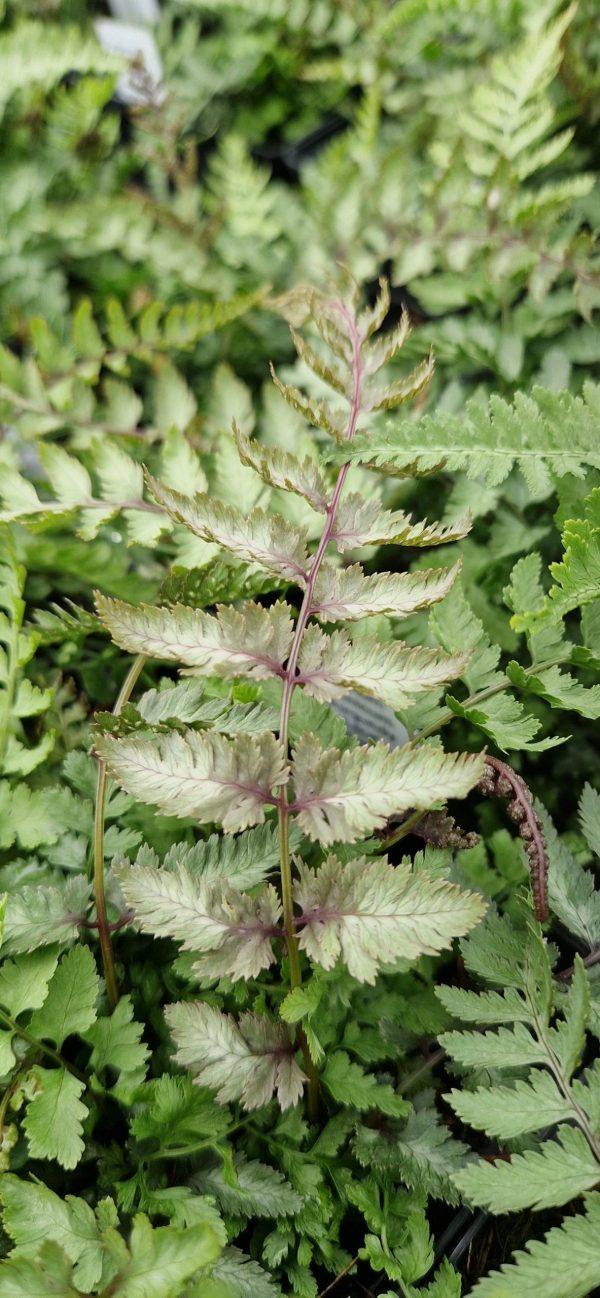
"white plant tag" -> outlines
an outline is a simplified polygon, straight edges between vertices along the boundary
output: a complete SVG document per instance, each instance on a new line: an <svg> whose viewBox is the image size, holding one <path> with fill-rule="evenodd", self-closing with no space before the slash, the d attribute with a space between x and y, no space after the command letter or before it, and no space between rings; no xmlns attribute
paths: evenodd
<svg viewBox="0 0 600 1298"><path fill-rule="evenodd" d="M166 94L161 85L163 73L162 63L154 36L148 28L107 18L98 18L94 24L95 33L100 44L107 53L123 57L130 64L120 75L116 89L116 97L126 104L163 103Z"/></svg>
<svg viewBox="0 0 600 1298"><path fill-rule="evenodd" d="M159 21L160 11L158 0L109 0L109 7L114 18L127 22L137 22L150 25L154 25Z"/></svg>

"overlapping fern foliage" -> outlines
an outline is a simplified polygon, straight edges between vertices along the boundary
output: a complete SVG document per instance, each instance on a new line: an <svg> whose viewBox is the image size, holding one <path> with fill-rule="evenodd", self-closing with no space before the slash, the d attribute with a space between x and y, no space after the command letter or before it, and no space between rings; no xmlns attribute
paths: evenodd
<svg viewBox="0 0 600 1298"><path fill-rule="evenodd" d="M435 1257L425 1209L430 1200L478 1203L493 1212L564 1205L598 1180L597 1068L583 1072L586 1031L595 1032L596 897L589 872L560 842L523 780L506 761L481 752L483 738L507 754L549 749L565 739L548 721L549 709L598 716L594 609L598 596L596 491L564 525L564 556L546 590L536 554L517 562L504 596L515 638L526 635L527 652L503 662L460 588L460 551L472 520L419 521L364 487L452 467L497 483L518 462L530 488L592 472L597 459L591 386L579 405L545 392L479 413L443 455L435 418L413 424L412 450L402 417L385 413L418 395L432 375L430 359L399 379L390 367L410 331L405 317L391 333L380 332L390 303L386 284L369 307L349 280L342 292L301 288L281 302L303 361L319 381L319 397L274 376L280 396L304 425L300 455L234 426L216 493L207 492L202 461L176 421L149 450L145 479L131 431L98 433L72 397L101 381L100 354L89 371L79 328L65 396L68 452L44 425L39 472L11 467L3 479L7 552L3 734L8 761L2 786L5 909L0 991L5 1088L2 1109L4 1223L14 1247L0 1269L7 1293L126 1294L186 1295L313 1294L358 1266L384 1275L405 1294L459 1294L459 1275L445 1262L423 1289ZM123 517L132 554L155 547L177 562L151 602L98 592L95 611L73 605L39 613L37 628L24 625L23 574L17 556L30 527L50 537L74 526L92 547ZM34 774L40 762L50 768L57 735L42 721L55 705L27 665L52 644L88 649L103 630L134 658L112 713L97 714L92 757L74 750L63 760L60 784ZM591 1254L582 1274L593 1276L594 1194L585 1211L513 1260L509 1293L526 1294L545 1272L563 1276L572 1233ZM330 707L350 689L393 708L409 730L406 745L360 744ZM443 807L474 792L505 807L519 834L495 831L495 869ZM439 1034L452 1066L469 1072L447 1098L465 1131L452 1130L413 1057L420 1038ZM467 974L495 988L432 988L431 959L472 929L463 949ZM549 909L585 950L555 981L542 929ZM101 1200L62 1196L48 1167L79 1176L91 1158L98 1169ZM368 571L358 557L383 544L425 556L403 572ZM509 1166L475 1162L465 1139L468 1126L515 1150ZM598 846L596 794L588 787L581 808L589 848ZM458 719L471 728L465 752L439 742ZM577 442L566 453L557 429L579 411ZM400 859L395 845L411 833L424 841L425 851ZM180 563L185 536L200 547L203 567ZM191 410L181 381L169 376L174 410ZM510 919L494 916L506 878L511 880ZM15 403L36 368L14 365ZM476 1291L501 1294L505 1281L488 1276ZM242 505L227 482L237 456ZM359 1221L360 1243L354 1255L345 1246ZM42 1175L35 1183L23 1174L26 1158ZM155 675L153 660L182 677ZM584 1295L579 1281L555 1293ZM563 1121L556 1138L541 1129ZM104 983L93 959L97 939ZM120 1123L124 1139L105 1138Z"/></svg>
<svg viewBox="0 0 600 1298"><path fill-rule="evenodd" d="M0 1196L3 1224L0 1295L120 1298L355 1298L367 1288L391 1298L587 1298L598 1286L600 935L594 872L600 849L594 727L600 712L598 602L600 598L597 303L597 20L596 5L455 0L163 1L154 31L165 69L164 100L127 111L115 95L123 63L101 49L90 24L96 7L73 0L0 4L2 168L0 286L0 884L4 924L0 958ZM367 287L312 289L342 259ZM454 1241L466 1208L472 1215L464 1240ZM375 284L386 264L393 290Z"/></svg>

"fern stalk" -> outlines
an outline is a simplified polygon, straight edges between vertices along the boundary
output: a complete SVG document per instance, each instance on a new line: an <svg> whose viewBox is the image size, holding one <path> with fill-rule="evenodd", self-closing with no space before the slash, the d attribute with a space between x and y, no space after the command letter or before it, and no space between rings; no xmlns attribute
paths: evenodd
<svg viewBox="0 0 600 1298"><path fill-rule="evenodd" d="M594 1156L600 1165L600 1139L574 1095L569 1075L565 1075L565 1070L548 1036L546 1028L540 1016L538 1007L532 996L530 1002L535 1032L546 1055L546 1063L556 1082L558 1089L573 1111L573 1121L578 1125L586 1140Z"/></svg>
<svg viewBox="0 0 600 1298"><path fill-rule="evenodd" d="M284 751L288 751L290 714L293 693L298 681L297 665L303 638L312 610L314 591L320 568L333 534L336 515L350 465L346 463L340 468L333 493L327 509L325 527L312 561L298 618L288 661L285 669L279 726L279 732ZM291 810L285 785L280 794L278 811L281 889L284 925L290 968L291 989L301 986L302 976L294 919L292 874L289 844L289 831ZM347 326L352 348L352 359L351 363L353 386L346 438L349 443L355 434L362 405L362 391L363 367L361 353L361 339L355 316L339 301L339 310ZM303 1050L309 1081L308 1109L312 1119L316 1117L318 1106L319 1074L304 1040Z"/></svg>
<svg viewBox="0 0 600 1298"><path fill-rule="evenodd" d="M465 710L470 709L514 687L508 676L504 676L502 680L495 684L470 695L462 701L462 706ZM417 732L407 744L407 748L413 749L426 739L437 733L441 728L456 718L456 713L448 708L430 724ZM571 662L571 650L565 650L565 652L546 661L535 663L522 669L525 676L538 676L553 667L567 665Z"/></svg>
<svg viewBox="0 0 600 1298"><path fill-rule="evenodd" d="M88 1085L88 1078L82 1071L46 1042L33 1035L14 1018L0 1008L0 1023L13 1034L17 1035L35 1049L36 1053L41 1054L52 1060L57 1065L65 1069L80 1081Z"/></svg>
<svg viewBox="0 0 600 1298"><path fill-rule="evenodd" d="M119 1000L119 991L114 959L111 935L111 929L108 919L106 904L104 860L105 814L107 791L107 776L106 763L101 757L97 757L97 778L94 820L93 877L97 928L109 1004L114 1009ZM122 685L113 710L113 715L118 716L128 701L147 660L147 655L139 654L134 660Z"/></svg>
<svg viewBox="0 0 600 1298"><path fill-rule="evenodd" d="M19 600L13 616L9 620L8 635L6 643L6 678L3 690L0 693L0 774L3 769L8 747L10 727L17 684L19 667L19 637L22 626L25 607L23 601Z"/></svg>

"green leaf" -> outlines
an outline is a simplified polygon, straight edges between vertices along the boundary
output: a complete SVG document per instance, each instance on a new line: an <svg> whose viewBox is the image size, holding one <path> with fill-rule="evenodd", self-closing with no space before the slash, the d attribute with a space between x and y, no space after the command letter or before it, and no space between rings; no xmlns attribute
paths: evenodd
<svg viewBox="0 0 600 1298"><path fill-rule="evenodd" d="M520 1021L531 1024L532 1018L532 1008L517 990L509 988L503 992L487 991L479 993L456 987L441 985L435 988L435 994L451 1015L464 1021L480 1024L514 1023Z"/></svg>
<svg viewBox="0 0 600 1298"><path fill-rule="evenodd" d="M500 1271L493 1271L477 1283L472 1291L475 1298L538 1298L542 1293L544 1298L587 1298L600 1284L600 1252L598 1248L598 1233L600 1229L600 1194L585 1195L585 1212L567 1217L561 1226L555 1226L540 1240L530 1240L524 1249L514 1253L512 1262L503 1264Z"/></svg>
<svg viewBox="0 0 600 1298"><path fill-rule="evenodd" d="M456 585L446 600L432 612L430 626L439 644L449 653L470 651L466 668L461 674L471 697L471 701L461 701L449 695L445 700L452 712L477 726L505 752L513 749L538 750L563 742L560 738L533 742L541 723L532 715L526 714L520 701L508 693L509 685L504 673L497 670L500 658L500 649L492 644L480 621L473 612L461 587Z"/></svg>
<svg viewBox="0 0 600 1298"><path fill-rule="evenodd" d="M553 1049L559 1061L564 1076L570 1078L579 1063L585 1047L586 1033L590 1009L590 989L584 964L580 956L576 954L573 969L573 973L567 995L561 1007L564 1016L551 1031L550 1038Z"/></svg>
<svg viewBox="0 0 600 1298"><path fill-rule="evenodd" d="M600 598L600 527L589 517L566 522L563 533L564 557L562 562L550 564L550 571L555 583L550 590L541 609L529 614L514 614L511 625L517 630L529 630L536 631L540 628L558 623L572 610L590 604Z"/></svg>
<svg viewBox="0 0 600 1298"><path fill-rule="evenodd" d="M206 1298L281 1298L281 1290L258 1263L250 1259L237 1248L228 1247L214 1267L212 1273L212 1282L217 1286L214 1292L210 1289L211 1280L202 1283L207 1285ZM219 1283L223 1286L220 1290Z"/></svg>
<svg viewBox="0 0 600 1298"><path fill-rule="evenodd" d="M19 956L16 960L5 960L0 967L0 1003L13 1018L18 1018L21 1013L30 1009L37 1009L43 1004L46 997L49 983L56 969L59 958L55 950L47 950Z"/></svg>
<svg viewBox="0 0 600 1298"><path fill-rule="evenodd" d="M546 1062L546 1051L525 1024L516 1023L513 1028L501 1028L497 1031L480 1034L469 1032L446 1032L441 1035L440 1044L462 1068L511 1068Z"/></svg>
<svg viewBox="0 0 600 1298"><path fill-rule="evenodd" d="M28 85L38 86L43 90L49 90L71 72L80 74L93 73L97 75L115 73L120 69L120 60L104 52L93 37L83 37L80 27L73 25L48 26L34 21L20 21L14 29L3 33L0 42L0 60L1 78L0 107L4 109L12 95L23 88L23 82L18 72L23 51L27 51L28 63Z"/></svg>
<svg viewBox="0 0 600 1298"><path fill-rule="evenodd" d="M445 1096L455 1112L463 1122L503 1142L529 1132L534 1132L572 1118L573 1114L572 1104L559 1090L555 1081L550 1073L541 1070L531 1073L528 1082L517 1080L513 1087L492 1085L479 1087L473 1091L454 1089Z"/></svg>
<svg viewBox="0 0 600 1298"><path fill-rule="evenodd" d="M214 1196L223 1212L232 1216L276 1218L298 1214L302 1207L302 1199L277 1169L255 1160L247 1161L242 1155L234 1159L236 1185L231 1185L224 1179L222 1168L214 1168L197 1174L194 1178L194 1187L202 1193Z"/></svg>
<svg viewBox="0 0 600 1298"><path fill-rule="evenodd" d="M202 566L191 569L175 566L166 574L161 586L161 596L165 603L181 603L196 608L205 608L222 603L234 603L240 600L249 600L261 594L277 590L288 584L283 578L277 578L257 569L251 564L235 564L233 560L226 561L222 558L215 558Z"/></svg>
<svg viewBox="0 0 600 1298"><path fill-rule="evenodd" d="M0 1263L0 1290L5 1298L80 1298L81 1290L74 1287L72 1280L72 1267L68 1257L55 1243L47 1242L42 1245L36 1259L12 1256Z"/></svg>
<svg viewBox="0 0 600 1298"><path fill-rule="evenodd" d="M572 711L592 719L600 718L600 686L587 687L578 682L569 674L561 671L558 666L551 667L539 674L534 674L515 662L510 662L506 669L506 674L511 683L519 687L523 692L536 695L546 700L553 707Z"/></svg>
<svg viewBox="0 0 600 1298"><path fill-rule="evenodd" d="M8 780L0 780L0 849L12 848L15 841L21 849L30 850L57 840L62 827L61 815L56 814L54 790L44 789L31 789L25 784L10 784Z"/></svg>
<svg viewBox="0 0 600 1298"><path fill-rule="evenodd" d="M268 729L276 729L278 722L278 713L260 703L237 703L224 698L207 696L203 681L183 680L176 684L169 684L164 688L146 691L137 702L135 709L129 704L125 720L127 724L137 713L150 726L154 727L164 722L173 720L227 734L259 734ZM106 719L106 727L109 731L115 721L109 713ZM97 714L97 724L104 724L105 718Z"/></svg>
<svg viewBox="0 0 600 1298"><path fill-rule="evenodd" d="M0 1179L0 1200L2 1204L5 1230L15 1243L14 1256L35 1257L42 1241L50 1240L62 1248L76 1268L76 1282L84 1291L98 1285L102 1272L102 1251L99 1238L99 1226L93 1211L85 1200L69 1195L62 1198L38 1181L29 1181L7 1173Z"/></svg>
<svg viewBox="0 0 600 1298"><path fill-rule="evenodd" d="M166 484L176 489L186 491L204 491L207 487L206 477L198 455L184 434L176 428L172 427L166 431L161 450L161 472Z"/></svg>
<svg viewBox="0 0 600 1298"><path fill-rule="evenodd" d="M568 1203L584 1191L593 1187L600 1179L600 1164L594 1156L584 1135L580 1130L566 1126L559 1130L556 1140L548 1140L537 1150L528 1150L521 1154L513 1154L510 1163L500 1161L494 1164L483 1160L471 1165L455 1175L454 1182L468 1201L495 1213L516 1212L531 1208L538 1210Z"/></svg>
<svg viewBox="0 0 600 1298"><path fill-rule="evenodd" d="M550 903L553 911L570 932L582 940L590 951L600 944L600 892L596 888L593 873L579 864L566 843L559 838L548 814L540 803L536 803L536 810L541 820L548 854L548 887Z"/></svg>
<svg viewBox="0 0 600 1298"><path fill-rule="evenodd" d="M409 1290L410 1298L461 1298L462 1287L460 1276L448 1260L444 1259L430 1284L417 1290Z"/></svg>
<svg viewBox="0 0 600 1298"><path fill-rule="evenodd" d="M404 1116L410 1111L410 1105L386 1083L380 1083L374 1075L366 1074L359 1065L352 1061L345 1052L337 1050L329 1055L322 1077L323 1084L337 1104L356 1109L360 1112L375 1110L393 1116Z"/></svg>
<svg viewBox="0 0 600 1298"><path fill-rule="evenodd" d="M154 399L154 409L156 426L160 432L166 433L173 428L180 432L185 432L196 413L197 408L195 399L182 375L170 362L163 359L155 382Z"/></svg>
<svg viewBox="0 0 600 1298"><path fill-rule="evenodd" d="M87 1107L80 1101L85 1089L85 1083L63 1068L52 1070L36 1067L32 1071L40 1092L29 1102L23 1124L27 1137L31 1158L54 1159L67 1169L72 1169L78 1164L84 1152L83 1123L87 1115Z"/></svg>
<svg viewBox="0 0 600 1298"><path fill-rule="evenodd" d="M367 434L359 433L351 445L335 453L335 457L401 476L428 473L443 467L448 470L464 470L471 479L482 477L485 483L492 486L503 482L516 462L533 490L549 485L549 470L560 476L569 473L583 474L583 466L600 467L595 410L596 388L588 382L581 397L554 393L535 386L529 395L517 392L511 405L495 394L486 407L472 400L458 416L442 410L422 417L415 426L414 418L396 419L381 430ZM569 440L563 431L568 420Z"/></svg>
<svg viewBox="0 0 600 1298"><path fill-rule="evenodd" d="M85 1032L96 1018L96 1004L100 988L100 983L91 951L85 946L76 946L62 958L48 986L48 993L42 1007L35 1011L29 1025L30 1032L41 1039L52 1041L59 1051L67 1035Z"/></svg>
<svg viewBox="0 0 600 1298"><path fill-rule="evenodd" d="M594 854L600 857L600 793L590 785L586 783L582 793L579 805L579 815L581 827L589 847Z"/></svg>
<svg viewBox="0 0 600 1298"><path fill-rule="evenodd" d="M139 1108L132 1120L131 1131L138 1141L152 1140L167 1149L175 1145L193 1144L207 1137L219 1138L230 1124L228 1114L216 1106L211 1092L193 1084L189 1075L173 1076L166 1074L159 1078L145 1084L139 1093Z"/></svg>
<svg viewBox="0 0 600 1298"><path fill-rule="evenodd" d="M128 1261L119 1267L118 1283L113 1282L112 1287L115 1298L178 1298L184 1285L198 1271L214 1262L221 1252L221 1242L216 1230L207 1223L179 1229L172 1226L153 1228L146 1217L140 1215L135 1218L130 1240Z"/></svg>
<svg viewBox="0 0 600 1298"><path fill-rule="evenodd" d="M130 996L124 995L110 1016L98 1018L83 1034L86 1040L93 1048L90 1060L90 1065L98 1075L106 1069L114 1069L122 1075L133 1075L137 1081L142 1080L145 1072L149 1051L141 1039L144 1026L133 1019L134 1010Z"/></svg>
<svg viewBox="0 0 600 1298"><path fill-rule="evenodd" d="M9 896L7 910L3 950L6 955L30 951L40 946L66 942L78 936L81 919L86 911L89 898L89 883L81 876L67 881L63 887L45 886L26 886Z"/></svg>
<svg viewBox="0 0 600 1298"><path fill-rule="evenodd" d="M279 1008L280 1017L286 1022L292 1024L299 1022L304 1018L309 1016L319 1007L326 989L323 983L318 977L313 977L304 985L291 989L284 998Z"/></svg>
<svg viewBox="0 0 600 1298"><path fill-rule="evenodd" d="M46 443L40 447L40 458L57 499L66 504L75 506L85 504L93 495L91 480L87 470L74 457L69 455L59 446Z"/></svg>
<svg viewBox="0 0 600 1298"><path fill-rule="evenodd" d="M431 1102L431 1094L424 1093L419 1097L418 1106L410 1115L404 1127L381 1131L363 1126L358 1129L353 1144L354 1152L362 1165L380 1173L388 1174L405 1182L409 1187L455 1203L458 1199L454 1183L455 1175L470 1157L469 1149L442 1125Z"/></svg>

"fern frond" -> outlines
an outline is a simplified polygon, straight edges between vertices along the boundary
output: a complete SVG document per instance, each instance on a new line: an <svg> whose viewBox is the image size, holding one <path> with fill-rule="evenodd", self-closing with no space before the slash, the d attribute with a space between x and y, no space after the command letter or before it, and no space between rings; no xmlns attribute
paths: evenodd
<svg viewBox="0 0 600 1298"><path fill-rule="evenodd" d="M224 677L248 675L258 679L281 674L290 649L293 627L289 607L284 604L276 604L268 610L250 602L238 610L222 605L216 615L177 604L170 607L134 606L96 594L96 605L99 617L117 645L132 653L143 653L178 663L199 674L216 673Z"/></svg>
<svg viewBox="0 0 600 1298"><path fill-rule="evenodd" d="M525 1250L519 1250L514 1253L512 1262L503 1264L500 1271L493 1271L475 1285L473 1292L474 1298L504 1298L508 1294L513 1298L537 1298L542 1292L545 1298L562 1298L567 1292L570 1298L587 1298L600 1284L600 1259L598 1247L598 1232L600 1228L600 1193L584 1195L584 1212L568 1217L561 1226L554 1227L540 1240L529 1240Z"/></svg>
<svg viewBox="0 0 600 1298"><path fill-rule="evenodd" d="M462 677L471 692L465 701L450 695L446 696L446 702L451 713L464 718L487 734L503 751L517 750L542 751L564 741L558 736L540 740L536 739L541 723L535 715L526 711L523 703L508 692L513 676L497 670L500 659L500 648L492 645L480 621L472 611L461 588L457 585L446 600L431 613L430 626L436 641L449 653L470 648L471 654ZM523 677L521 668L514 664L514 683L528 685L529 672Z"/></svg>
<svg viewBox="0 0 600 1298"><path fill-rule="evenodd" d="M183 864L173 871L136 866L121 869L119 877L125 901L134 909L136 922L142 930L158 937L170 937L199 956L192 969L199 977L253 978L275 961L271 938L277 933L282 906L274 888L268 884L256 899L234 891L221 882L216 884L191 873Z"/></svg>
<svg viewBox="0 0 600 1298"><path fill-rule="evenodd" d="M297 1103L301 1095L305 1079L294 1058L294 1048L289 1030L285 1024L271 1021L264 1015L244 1013L238 1021L203 1002L167 1005L166 1017L177 1047L175 1058L181 1065L191 1070L197 1083L217 1090L217 1100L224 1104L238 1099L247 1111L266 1105L276 1091L281 1108L285 1110Z"/></svg>
<svg viewBox="0 0 600 1298"><path fill-rule="evenodd" d="M0 527L0 769L7 775L27 775L42 763L54 747L54 734L48 729L36 743L28 744L23 723L28 718L39 716L48 710L54 697L53 690L34 685L25 674L25 669L32 660L41 638L39 633L24 627L25 607L24 594L26 573L22 564L18 562L13 534L9 528ZM3 802L8 794L0 794Z"/></svg>
<svg viewBox="0 0 600 1298"><path fill-rule="evenodd" d="M381 828L389 816L411 808L426 809L449 797L464 797L479 779L483 768L483 757L464 754L446 754L440 747L424 744L413 751L389 749L384 742L371 747L360 747L341 753L336 749L324 750L314 736L306 734L299 739L293 758L294 808L301 827L308 836L325 844L336 842L352 842L376 828Z"/></svg>
<svg viewBox="0 0 600 1298"><path fill-rule="evenodd" d="M242 463L254 469L264 481L273 487L294 492L302 497L318 512L325 513L328 506L330 493L324 476L316 461L307 456L301 461L287 451L269 448L245 436L235 424L234 431L237 450Z"/></svg>
<svg viewBox="0 0 600 1298"><path fill-rule="evenodd" d="M496 1085L480 1087L473 1091L453 1089L447 1097L454 1111L463 1122L503 1142L569 1120L572 1115L572 1107L559 1090L555 1079L547 1072L532 1073L528 1082L517 1080L513 1087Z"/></svg>
<svg viewBox="0 0 600 1298"><path fill-rule="evenodd" d="M393 617L401 617L430 606L445 598L459 573L461 565L460 560L453 567L427 570L411 573L384 573L366 577L359 563L340 570L326 563L322 565L315 585L312 611L321 621L354 620L385 613Z"/></svg>
<svg viewBox="0 0 600 1298"><path fill-rule="evenodd" d="M343 866L334 855L328 858L316 872L306 865L300 865L294 896L301 909L299 944L316 963L330 970L341 955L351 975L359 981L373 984L381 964L392 964L402 959L414 960L423 954L435 954L477 923L484 910L480 899L424 872L413 874L408 866L391 867L386 860L374 861L364 857L356 858Z"/></svg>
<svg viewBox="0 0 600 1298"><path fill-rule="evenodd" d="M271 374L275 387L287 404L307 421L313 427L329 434L341 446L345 441L346 427L342 409L334 411L324 399L314 399L307 396L293 385L283 383L271 365Z"/></svg>
<svg viewBox="0 0 600 1298"><path fill-rule="evenodd" d="M264 822L264 804L274 803L273 790L285 784L288 774L283 751L277 740L268 732L258 736L241 735L235 741L213 733L199 733L190 730L181 735L172 733L154 741L150 739L116 739L106 735L98 735L94 745L113 776L129 793L169 814L209 821L220 821L227 833Z"/></svg>
<svg viewBox="0 0 600 1298"><path fill-rule="evenodd" d="M349 448L332 453L332 457L399 476L410 476L445 469L465 472L470 479L482 479L489 487L502 483L516 463L533 492L551 487L551 473L560 476L571 473L581 477L585 466L600 467L600 453L597 442L597 424L600 395L598 387L587 382L580 397L533 387L530 395L516 393L512 405L497 396L490 397L487 408L471 400L459 417L442 411L423 416L417 423L413 419L399 420L367 435L359 433Z"/></svg>
<svg viewBox="0 0 600 1298"><path fill-rule="evenodd" d="M517 931L508 921L491 918L464 943L465 963L501 986L502 992L471 993L451 988L439 989L439 997L451 1011L477 1023L477 1001L480 1006L480 1024L515 1022L492 1031L456 1031L443 1034L440 1039L460 1068L491 1070L492 1081L471 1091L454 1089L446 1098L460 1117L500 1141L540 1132L537 1146L511 1155L510 1161L480 1159L457 1173L453 1180L468 1200L497 1213L560 1206L597 1183L600 1172L600 1132L598 1120L599 1073L595 1065L577 1079L574 1072L580 1067L590 1015L590 991L583 961L577 956L568 992L560 997L552 981L549 953L538 927ZM519 964L513 965L518 942L523 944ZM545 1138L549 1125L557 1126L556 1138ZM513 1069L525 1072L525 1077L510 1078Z"/></svg>
<svg viewBox="0 0 600 1298"><path fill-rule="evenodd" d="M471 527L471 518L468 514L450 524L428 524L424 522L414 523L410 517L402 512L382 510L377 500L365 499L360 493L351 493L344 497L338 507L331 539L340 552L365 545L400 545L408 547L436 546L460 540L467 535Z"/></svg>
<svg viewBox="0 0 600 1298"><path fill-rule="evenodd" d="M479 174L490 175L504 158L511 165L520 180L552 161L562 153L572 137L571 131L554 134L553 139L548 138L554 125L555 111L547 92L562 60L561 41L576 12L574 6L570 6L544 31L530 35L519 45L497 56L486 69L485 79L475 88L469 109L463 116L462 123L472 143L467 146L470 166Z"/></svg>
<svg viewBox="0 0 600 1298"><path fill-rule="evenodd" d="M557 1139L545 1141L539 1151L528 1150L521 1154L512 1155L510 1162L489 1163L483 1160L457 1173L454 1178L458 1187L467 1199L496 1213L515 1212L531 1207L538 1210L565 1204L596 1185L600 1177L600 1163L591 1150L583 1132L564 1125L559 1131Z"/></svg>
<svg viewBox="0 0 600 1298"><path fill-rule="evenodd" d="M298 683L303 685L307 693L322 701L329 701L341 696L345 688L351 688L379 699L395 709L405 706L416 695L447 682L464 672L468 655L447 655L438 651L421 648L410 648L396 641L381 643L370 637L360 635L353 641L345 631L336 631L330 636L324 634L317 625L312 625L306 630L298 660Z"/></svg>
<svg viewBox="0 0 600 1298"><path fill-rule="evenodd" d="M511 621L515 629L537 632L545 627L556 625L570 612L577 608L582 608L600 598L600 489L596 489L588 499L585 518L568 521L563 529L564 558L561 563L551 564L550 571L555 583L551 588L541 608L529 614L516 613Z"/></svg>
<svg viewBox="0 0 600 1298"><path fill-rule="evenodd" d="M247 516L235 508L212 499L208 495L199 494L191 499L148 476L148 482L152 495L169 516L205 541L212 541L243 559L259 563L270 571L296 581L305 577L308 562L306 536L301 529L294 527L279 515L272 515L257 507Z"/></svg>
<svg viewBox="0 0 600 1298"><path fill-rule="evenodd" d="M44 25L34 21L19 21L12 30L3 33L0 42L0 108L4 109L12 96L24 87L21 71L24 59L27 64L27 83L48 91L70 73L116 76L123 66L121 60L104 52L96 40L91 37L84 38L80 29L75 26Z"/></svg>

